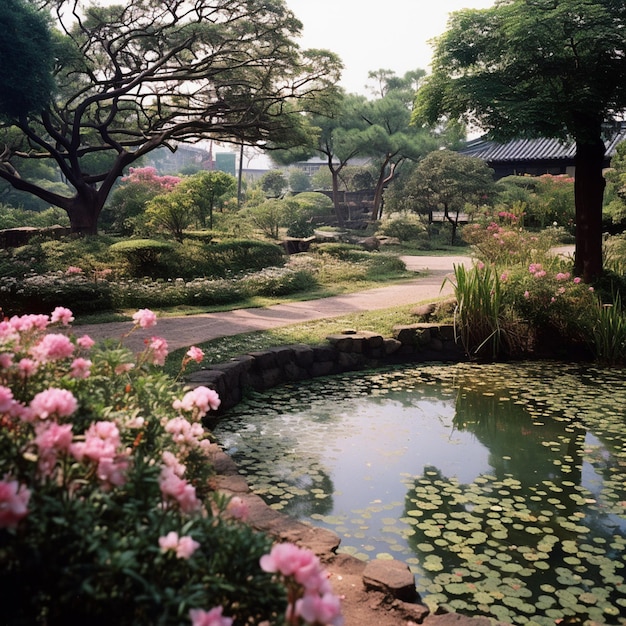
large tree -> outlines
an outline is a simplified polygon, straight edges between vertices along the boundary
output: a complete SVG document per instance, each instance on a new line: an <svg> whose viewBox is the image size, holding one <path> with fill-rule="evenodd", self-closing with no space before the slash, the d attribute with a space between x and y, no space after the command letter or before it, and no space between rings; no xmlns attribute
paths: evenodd
<svg viewBox="0 0 626 626"><path fill-rule="evenodd" d="M408 72L401 78L391 71L382 69L375 72L370 72L369 78L376 81L377 88L374 92L378 97L365 103L360 114L368 126L366 144L363 152L373 159L377 172L374 199L371 217L374 221L380 219L382 212L383 191L397 176L403 164L407 161L417 161L430 151L435 149L440 145L434 135L411 125L411 113L414 102L414 95L425 73L422 69Z"/></svg>
<svg viewBox="0 0 626 626"><path fill-rule="evenodd" d="M4 144L0 166L0 177L21 191L30 193L67 211L74 233L96 233L98 217L113 185L126 168L154 148L209 138L258 145L273 141L287 145L300 141L302 112L320 107L338 80L340 63L335 55L320 50L301 51L295 41L302 26L282 0L132 0L116 6L102 6L87 0L30 0L39 4L41 16L51 10L55 26L54 68L55 94L45 106L3 111L9 114L0 139ZM21 164L27 159L41 159L55 164L73 193L63 195L48 190L20 175ZM22 32L14 32L13 44L18 48L25 43Z"/></svg>
<svg viewBox="0 0 626 626"><path fill-rule="evenodd" d="M465 10L452 14L447 30L436 42L432 73L418 92L414 117L417 122L436 123L443 115L464 120L486 130L493 139L504 140L516 137L572 137L576 144L576 169L575 192L576 216L576 272L589 282L602 273L602 202L605 183L602 172L605 149L602 132L626 107L626 3L622 0L498 0L493 8L481 10Z"/></svg>

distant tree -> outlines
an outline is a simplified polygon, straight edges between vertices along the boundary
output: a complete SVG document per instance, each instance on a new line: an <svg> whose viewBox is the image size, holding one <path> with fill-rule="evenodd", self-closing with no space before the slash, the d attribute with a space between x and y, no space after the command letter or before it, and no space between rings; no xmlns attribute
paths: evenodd
<svg viewBox="0 0 626 626"><path fill-rule="evenodd" d="M208 228L213 229L213 214L215 208L229 197L235 197L237 181L235 177L225 172L219 171L200 171L189 177L183 178L174 193L174 199L185 196L185 200L190 199L194 208L194 213L199 226L205 228L208 220Z"/></svg>
<svg viewBox="0 0 626 626"><path fill-rule="evenodd" d="M148 201L145 212L145 217L148 226L159 231L170 235L178 242L182 243L184 236L184 231L192 224L195 217L195 209L192 197L185 194L176 194L173 192L165 194L159 195Z"/></svg>
<svg viewBox="0 0 626 626"><path fill-rule="evenodd" d="M617 146L616 153L611 160L611 168L606 172L605 177L607 181L607 192L605 198L604 214L608 227L611 231L623 231L626 227L626 142L622 142Z"/></svg>
<svg viewBox="0 0 626 626"><path fill-rule="evenodd" d="M284 173L279 170L271 170L262 175L260 181L261 188L269 198L278 198L282 196L288 185L287 179Z"/></svg>
<svg viewBox="0 0 626 626"><path fill-rule="evenodd" d="M417 161L428 153L441 145L434 135L419 127L411 125L411 114L415 98L415 94L425 74L423 70L408 71L403 77L399 77L389 70L379 70L369 74L369 78L375 81L379 97L365 103L361 113L368 126L367 133L368 139L365 153L373 159L377 173L373 187L375 191L371 219L378 220L382 214L383 191L398 176L400 169L406 161Z"/></svg>
<svg viewBox="0 0 626 626"><path fill-rule="evenodd" d="M134 0L103 6L103 0L38 0L40 24L53 14L53 49L48 46L45 33L38 25L32 46L23 34L30 29L6 30L3 16L2 30L6 38L3 50L34 51L33 68L37 75L41 55L54 65L55 92L51 103L42 106L47 91L24 70L16 82L5 64L0 70L0 94L8 94L4 107L6 123L0 130L0 177L16 188L66 210L74 233L95 234L102 208L118 177L137 160L158 147L207 138L254 145L271 141L287 146L302 143L303 111L317 111L326 97L335 92L341 65L336 55L321 50L301 50L296 42L302 26L282 0L159 0ZM72 191L67 195L51 191L21 175L21 166L26 159L44 160L57 168ZM25 0L2 0L3 9L16 7L21 16ZM46 77L45 68L41 73L42 85Z"/></svg>
<svg viewBox="0 0 626 626"><path fill-rule="evenodd" d="M488 131L492 138L502 140L519 137L572 137L576 144L575 177L576 229L575 271L588 283L602 273L602 206L605 183L602 173L605 150L603 131L626 109L626 2L615 0L507 0L497 2L491 9L459 11L451 16L447 30L436 42L432 74L418 92L414 117L416 122L437 123L444 116L464 120Z"/></svg>
<svg viewBox="0 0 626 626"><path fill-rule="evenodd" d="M433 211L443 211L444 219L451 225L451 244L455 243L460 214L470 206L476 207L487 202L489 196L493 191L493 172L481 159L465 156L449 150L438 150L430 153L418 164L406 185L405 192L410 197L414 207L420 212L432 214Z"/></svg>
<svg viewBox="0 0 626 626"><path fill-rule="evenodd" d="M311 189L311 179L307 174L300 169L296 168L290 168L288 175L288 182L290 190L295 193L307 191Z"/></svg>

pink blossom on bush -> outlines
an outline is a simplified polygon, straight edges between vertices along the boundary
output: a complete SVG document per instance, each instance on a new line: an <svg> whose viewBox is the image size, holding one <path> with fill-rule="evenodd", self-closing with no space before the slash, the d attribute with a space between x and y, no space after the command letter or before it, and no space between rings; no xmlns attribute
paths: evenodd
<svg viewBox="0 0 626 626"><path fill-rule="evenodd" d="M0 482L0 528L15 528L21 519L23 519L28 513L28 503L31 495L29 489L9 477L5 476Z"/></svg>
<svg viewBox="0 0 626 626"><path fill-rule="evenodd" d="M162 453L162 459L165 466L170 468L176 475L182 477L186 470L186 466L179 461L178 456L167 450Z"/></svg>
<svg viewBox="0 0 626 626"><path fill-rule="evenodd" d="M163 366L168 354L168 346L167 342L164 338L152 336L148 347L150 360L154 365Z"/></svg>
<svg viewBox="0 0 626 626"><path fill-rule="evenodd" d="M51 315L50 321L53 323L59 322L64 325L67 325L74 321L74 317L72 311L67 308L59 306L55 308Z"/></svg>
<svg viewBox="0 0 626 626"><path fill-rule="evenodd" d="M21 358L18 364L18 370L20 374L23 378L29 378L37 372L38 368L38 364L31 359L27 358Z"/></svg>
<svg viewBox="0 0 626 626"><path fill-rule="evenodd" d="M176 551L178 544L178 535L175 531L170 531L167 535L159 537L158 541L161 551L165 552L169 550Z"/></svg>
<svg viewBox="0 0 626 626"><path fill-rule="evenodd" d="M37 394L31 401L29 406L35 418L46 419L51 416L63 417L67 417L73 414L78 407L78 402L72 393L68 390L55 388L50 388Z"/></svg>
<svg viewBox="0 0 626 626"><path fill-rule="evenodd" d="M184 536L180 537L176 551L177 558L189 559L193 554L201 545L190 536Z"/></svg>
<svg viewBox="0 0 626 626"><path fill-rule="evenodd" d="M6 413L10 411L15 401L14 399L12 390L10 388L0 385L0 413Z"/></svg>
<svg viewBox="0 0 626 626"><path fill-rule="evenodd" d="M546 276L547 274L548 273L544 270L538 270L540 271L536 271L534 275L537 278L542 278Z"/></svg>
<svg viewBox="0 0 626 626"><path fill-rule="evenodd" d="M503 272L500 277L500 280L503 282L507 282L509 277L509 276L508 272Z"/></svg>
<svg viewBox="0 0 626 626"><path fill-rule="evenodd" d="M166 501L176 501L181 510L186 513L191 513L196 511L201 507L201 502L197 499L195 488L185 480L176 475L170 467L163 467L159 479L160 490Z"/></svg>
<svg viewBox="0 0 626 626"><path fill-rule="evenodd" d="M83 379L87 378L91 375L90 369L92 366L92 361L79 357L72 362L71 367L70 376L74 378Z"/></svg>
<svg viewBox="0 0 626 626"><path fill-rule="evenodd" d="M174 441L178 444L182 445L195 446L199 445L200 441L204 434L204 429L200 423L191 423L183 417L179 416L168 421L165 426L165 431L172 434Z"/></svg>
<svg viewBox="0 0 626 626"><path fill-rule="evenodd" d="M186 356L200 364L204 357L204 353L199 347L193 346L187 351Z"/></svg>
<svg viewBox="0 0 626 626"><path fill-rule="evenodd" d="M132 318L136 325L142 328L149 328L155 326L157 322L157 318L155 313L148 309L140 309L134 314L133 314Z"/></svg>
<svg viewBox="0 0 626 626"><path fill-rule="evenodd" d="M53 421L49 422L40 422L36 425L35 430L36 434L35 443L38 449L38 466L39 470L43 476L51 476L55 467L59 453L67 453L71 446L73 438L72 425L68 424L61 425L56 422Z"/></svg>
<svg viewBox="0 0 626 626"><path fill-rule="evenodd" d="M220 606L214 608L207 612L201 609L190 609L189 616L193 626L232 626L233 620L230 618L222 616L223 608Z"/></svg>
<svg viewBox="0 0 626 626"><path fill-rule="evenodd" d="M118 375L128 372L134 368L134 363L121 363L116 366L114 370L115 374Z"/></svg>
<svg viewBox="0 0 626 626"><path fill-rule="evenodd" d="M99 480L107 486L111 485L118 486L125 484L127 477L127 473L130 463L127 455L119 454L114 457L104 456L100 458L97 465L96 474Z"/></svg>
<svg viewBox="0 0 626 626"><path fill-rule="evenodd" d="M66 270L66 275L78 274L82 274L83 270L79 267L75 266L69 266Z"/></svg>
<svg viewBox="0 0 626 626"><path fill-rule="evenodd" d="M568 272L562 273L564 272L560 272L555 275L555 279L560 282L566 280L570 279L570 273Z"/></svg>
<svg viewBox="0 0 626 626"><path fill-rule="evenodd" d="M30 355L36 360L40 362L54 361L70 357L74 351L74 346L69 338L62 334L46 334L37 344L30 349Z"/></svg>
<svg viewBox="0 0 626 626"><path fill-rule="evenodd" d="M27 314L29 315L18 316L14 316L9 319L9 323L14 330L18 332L28 332L32 330L42 330L46 329L49 323L49 319L47 315L39 314Z"/></svg>
<svg viewBox="0 0 626 626"><path fill-rule="evenodd" d="M221 403L219 396L216 391L204 386L199 386L185 394L181 400L175 400L173 406L176 410L191 411L198 410L198 420L210 410L217 410Z"/></svg>
<svg viewBox="0 0 626 626"><path fill-rule="evenodd" d="M11 367L13 363L13 361L14 355L11 353L5 352L1 354L0 355L0 369L7 369Z"/></svg>
<svg viewBox="0 0 626 626"><path fill-rule="evenodd" d="M89 349L95 345L95 341L88 335L84 335L76 339L76 341L77 345L85 349Z"/></svg>
<svg viewBox="0 0 626 626"><path fill-rule="evenodd" d="M306 622L311 623L338 626L343 625L343 618L341 612L341 605L340 598L332 593L328 592L322 595L305 593L304 597L296 601L296 614L300 615Z"/></svg>
<svg viewBox="0 0 626 626"><path fill-rule="evenodd" d="M530 298L530 292L527 290L526 290L523 295L525 296L523 297L527 299Z"/></svg>
<svg viewBox="0 0 626 626"><path fill-rule="evenodd" d="M242 521L246 521L248 517L249 513L249 507L248 503L238 496L233 496L230 500L226 508L227 513L231 515L233 518L238 519Z"/></svg>
<svg viewBox="0 0 626 626"><path fill-rule="evenodd" d="M573 281L575 284L579 284L580 283L582 279L579 277L575 277L573 280Z"/></svg>

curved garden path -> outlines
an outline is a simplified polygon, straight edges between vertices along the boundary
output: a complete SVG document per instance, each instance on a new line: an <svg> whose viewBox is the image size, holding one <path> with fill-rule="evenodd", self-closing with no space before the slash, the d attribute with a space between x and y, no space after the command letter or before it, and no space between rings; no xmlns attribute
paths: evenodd
<svg viewBox="0 0 626 626"><path fill-rule="evenodd" d="M122 338L130 329L130 322L119 322L91 325L74 325L73 330L77 335L87 334L97 341L108 338L123 339L124 344L136 351L143 350L145 340L156 334L166 340L170 351L202 343L217 338L326 318L338 317L346 314L381 309L434 300L452 293L452 287L448 282L442 287L445 278L451 274L455 264L469 264L472 260L467 256L404 256L403 260L410 271L416 272L416 278L397 284L379 287L365 291L314 300L281 304L260 308L237 309L232 311L185 316L160 318L156 328L138 329L128 337Z"/></svg>

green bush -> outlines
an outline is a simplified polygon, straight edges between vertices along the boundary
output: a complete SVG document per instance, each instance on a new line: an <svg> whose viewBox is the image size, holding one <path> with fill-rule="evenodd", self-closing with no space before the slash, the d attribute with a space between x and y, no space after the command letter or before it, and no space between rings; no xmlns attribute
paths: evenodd
<svg viewBox="0 0 626 626"><path fill-rule="evenodd" d="M310 271L285 268L267 268L259 272L245 278L245 283L250 293L268 297L282 296L312 289L317 286L317 281Z"/></svg>
<svg viewBox="0 0 626 626"><path fill-rule="evenodd" d="M118 258L126 268L126 273L132 277L148 276L153 278L162 277L167 277L169 273L168 263L164 257L173 250L174 244L160 240L148 239L131 239L118 242L110 246L110 251L113 256Z"/></svg>
<svg viewBox="0 0 626 626"><path fill-rule="evenodd" d="M378 231L379 234L389 237L394 237L403 242L413 241L424 237L427 233L427 229L426 225L421 217L415 213L409 212L402 212L400 213L394 213L384 218L381 222Z"/></svg>
<svg viewBox="0 0 626 626"><path fill-rule="evenodd" d="M205 248L205 262L211 269L211 276L222 277L249 271L257 271L267 267L283 265L285 260L284 250L279 246L272 243L249 239L234 239L211 244Z"/></svg>

